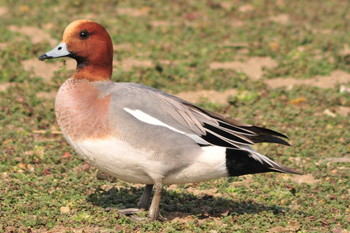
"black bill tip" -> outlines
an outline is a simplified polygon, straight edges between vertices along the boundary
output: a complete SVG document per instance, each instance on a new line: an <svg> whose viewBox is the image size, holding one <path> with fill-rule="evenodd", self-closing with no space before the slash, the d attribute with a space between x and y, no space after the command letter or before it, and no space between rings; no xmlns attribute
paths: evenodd
<svg viewBox="0 0 350 233"><path fill-rule="evenodd" d="M42 61L46 59L50 59L54 57L50 56L46 55L48 54L44 54L40 56L39 59L40 60Z"/></svg>

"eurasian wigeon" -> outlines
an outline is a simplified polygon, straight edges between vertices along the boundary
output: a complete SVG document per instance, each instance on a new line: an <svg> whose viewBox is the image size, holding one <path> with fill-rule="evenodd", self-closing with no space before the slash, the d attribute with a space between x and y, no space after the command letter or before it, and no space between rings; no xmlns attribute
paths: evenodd
<svg viewBox="0 0 350 233"><path fill-rule="evenodd" d="M146 185L138 207L147 209L153 188L154 194L149 211L150 220L160 219L159 208L162 188L164 184L176 184L205 181L217 178L267 172L299 173L281 165L251 148L254 143L266 142L290 145L284 140L286 136L272 130L242 123L196 106L184 100L151 87L133 83L117 83L111 81L113 54L113 50L111 38L103 26L95 22L87 20L77 20L68 25L64 32L62 42L52 50L40 56L40 60L50 59L62 57L70 57L76 60L77 66L75 73L61 85L56 97L55 110L57 119L65 138L78 154L98 169L127 182L147 184Z"/></svg>

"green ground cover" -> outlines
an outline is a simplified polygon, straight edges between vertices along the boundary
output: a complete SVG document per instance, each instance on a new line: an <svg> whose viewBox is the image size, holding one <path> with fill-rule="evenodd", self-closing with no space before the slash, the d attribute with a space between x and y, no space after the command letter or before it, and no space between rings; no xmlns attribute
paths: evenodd
<svg viewBox="0 0 350 233"><path fill-rule="evenodd" d="M345 0L319 1L256 0L250 1L109 1L105 0L95 1L10 1L0 0L0 155L0 231L15 232L220 232L350 232L350 93L345 90L350 87L350 2ZM54 93L71 72L68 66L63 65L63 58L59 61L39 62L36 58L58 43L66 25L77 18L91 18L107 27L115 45L115 64L113 80L143 83L173 93L178 93L202 90L215 90L219 93L234 88L237 94L218 104L202 97L199 105L251 124L272 128L289 136L292 147L262 144L256 148L284 165L303 171L303 176L276 174L251 175L194 184L172 185L164 193L161 204L161 214L169 220L162 222L135 222L131 218L118 215L117 208L134 207L143 189L141 185L134 185L110 178L96 179L97 170L78 157L60 134L54 115ZM284 87L275 78L282 78ZM290 87L292 83L302 84Z"/></svg>

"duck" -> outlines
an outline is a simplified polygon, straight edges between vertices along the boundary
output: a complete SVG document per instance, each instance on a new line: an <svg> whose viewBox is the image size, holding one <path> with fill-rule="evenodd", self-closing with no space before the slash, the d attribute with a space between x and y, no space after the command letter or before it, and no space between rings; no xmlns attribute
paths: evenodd
<svg viewBox="0 0 350 233"><path fill-rule="evenodd" d="M131 208L135 211L148 209L148 218L152 221L162 219L160 212L161 193L164 185L202 182L223 177L230 177L250 174L271 172L300 174L295 170L284 166L251 148L254 144L263 142L289 145L287 136L273 130L243 123L197 106L180 98L157 89L142 84L111 81L113 64L113 45L110 35L103 26L96 22L84 18L72 22L65 28L61 42L50 51L40 56L40 60L68 57L74 59L77 63L75 73L60 86L55 101L55 113L58 124L66 140L83 159L100 170L126 182L146 184L137 208Z"/></svg>

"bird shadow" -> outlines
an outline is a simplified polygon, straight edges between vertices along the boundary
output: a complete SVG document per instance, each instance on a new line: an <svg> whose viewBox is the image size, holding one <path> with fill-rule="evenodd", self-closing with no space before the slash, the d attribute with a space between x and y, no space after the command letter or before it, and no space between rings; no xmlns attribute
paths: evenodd
<svg viewBox="0 0 350 233"><path fill-rule="evenodd" d="M221 197L214 197L210 195L203 195L197 196L190 193L167 190L163 190L161 202L161 210L164 216L169 220L171 220L177 217L183 217L195 215L199 218L219 217L231 215L256 214L264 211L271 212L276 215L290 212L290 208L286 207L282 207L275 205L267 205L256 203L252 201L236 201ZM87 197L87 201L97 206L108 209L114 209L135 208L142 194L144 188L138 188L134 187L126 188L115 188L115 187L108 190L107 191L99 188Z"/></svg>

